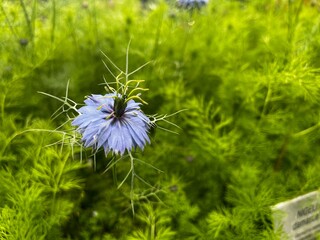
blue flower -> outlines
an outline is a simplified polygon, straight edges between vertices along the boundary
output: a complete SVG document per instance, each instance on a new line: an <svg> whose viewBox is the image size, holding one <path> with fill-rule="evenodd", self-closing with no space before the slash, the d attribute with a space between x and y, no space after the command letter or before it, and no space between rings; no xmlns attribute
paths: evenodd
<svg viewBox="0 0 320 240"><path fill-rule="evenodd" d="M178 6L192 9L193 8L197 7L199 8L207 4L208 2L208 0L178 0Z"/></svg>
<svg viewBox="0 0 320 240"><path fill-rule="evenodd" d="M148 136L148 131L151 125L151 121L140 109L140 103L136 102L133 100L126 101L126 97L115 93L103 95L91 95L84 101L86 105L78 109L79 115L72 122L72 126L78 126L77 131L82 135L82 139L85 147L92 147L95 149L104 148L105 154L111 152L122 155L127 151L129 152L134 148L138 147L142 150L148 141L150 144L150 140Z"/></svg>

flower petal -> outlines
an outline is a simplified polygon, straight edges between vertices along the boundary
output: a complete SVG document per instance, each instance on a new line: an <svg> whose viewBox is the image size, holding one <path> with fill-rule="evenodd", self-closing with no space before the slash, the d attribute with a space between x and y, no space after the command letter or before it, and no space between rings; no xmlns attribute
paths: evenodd
<svg viewBox="0 0 320 240"><path fill-rule="evenodd" d="M150 141L148 134L148 132L150 125L150 120L140 109L140 103L135 102L134 100L130 100L127 104L124 113L121 117L116 117L114 113L114 99L115 93L103 95L93 94L84 101L86 105L78 109L79 115L72 121L72 125L78 127L77 130L82 135L82 139L85 147L92 147L98 149L102 147L104 148L105 154L107 154L111 151L114 153L123 155L126 151L130 151L134 148L138 147L143 149L146 143ZM120 94L116 95L121 98Z"/></svg>

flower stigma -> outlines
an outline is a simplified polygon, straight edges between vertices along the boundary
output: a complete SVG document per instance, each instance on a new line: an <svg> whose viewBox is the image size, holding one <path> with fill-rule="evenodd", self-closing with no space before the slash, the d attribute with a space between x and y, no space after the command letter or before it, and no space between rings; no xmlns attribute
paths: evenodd
<svg viewBox="0 0 320 240"><path fill-rule="evenodd" d="M119 96L114 97L114 104L113 109L114 107L114 113L115 117L120 118L121 118L125 111L127 106L126 100L127 96L125 95L121 96L123 97L117 97Z"/></svg>

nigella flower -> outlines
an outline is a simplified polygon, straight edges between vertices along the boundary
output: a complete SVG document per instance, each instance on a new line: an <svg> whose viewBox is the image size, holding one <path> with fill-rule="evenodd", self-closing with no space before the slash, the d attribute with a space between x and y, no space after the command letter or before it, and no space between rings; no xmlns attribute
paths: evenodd
<svg viewBox="0 0 320 240"><path fill-rule="evenodd" d="M111 93L104 95L91 95L84 101L86 105L78 109L79 115L72 122L72 126L78 126L77 131L82 134L82 139L85 147L92 147L95 149L102 147L107 155L110 151L116 154L124 155L125 151L129 152L134 148L138 147L142 150L148 141L150 144L150 140L148 136L148 131L151 125L151 120L140 110L140 103L136 102L133 100L126 101L126 97L116 93Z"/></svg>
<svg viewBox="0 0 320 240"><path fill-rule="evenodd" d="M199 8L207 4L208 2L208 0L178 0L178 6L191 9L195 8Z"/></svg>

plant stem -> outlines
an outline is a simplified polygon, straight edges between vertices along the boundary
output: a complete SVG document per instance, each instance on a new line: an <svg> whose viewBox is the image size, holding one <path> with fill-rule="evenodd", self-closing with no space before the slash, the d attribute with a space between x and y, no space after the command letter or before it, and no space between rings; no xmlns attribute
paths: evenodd
<svg viewBox="0 0 320 240"><path fill-rule="evenodd" d="M37 0L33 0L32 12L31 19L31 25L32 37L31 41L34 42L33 39L34 41L35 31L35 26L36 14L37 4Z"/></svg>
<svg viewBox="0 0 320 240"><path fill-rule="evenodd" d="M162 13L160 18L159 19L157 26L157 28L154 41L154 50L153 48L151 59L153 59L157 57L159 44L160 40L161 33L163 22L164 14Z"/></svg>
<svg viewBox="0 0 320 240"><path fill-rule="evenodd" d="M154 214L152 214L151 219L151 240L155 240L156 236L155 229L155 218Z"/></svg>
<svg viewBox="0 0 320 240"><path fill-rule="evenodd" d="M113 164L112 168L113 176L113 180L116 187L117 185L117 175L116 164ZM115 162L116 160L114 156L111 161Z"/></svg>
<svg viewBox="0 0 320 240"><path fill-rule="evenodd" d="M293 137L296 138L306 135L316 130L320 127L320 123L319 123L315 124L315 125L311 127L306 129L294 134Z"/></svg>
<svg viewBox="0 0 320 240"><path fill-rule="evenodd" d="M55 27L56 23L56 1L54 0L52 0L52 22L51 37L51 41L53 44L55 37L55 29L56 25Z"/></svg>
<svg viewBox="0 0 320 240"><path fill-rule="evenodd" d="M131 153L132 152L127 153L129 154L131 162L131 185L130 198L132 210L133 215L135 214L134 207L134 179L135 175L134 166L134 159Z"/></svg>
<svg viewBox="0 0 320 240"><path fill-rule="evenodd" d="M1 106L0 105L1 109L1 120L0 118L2 124L4 122L5 112L5 108L6 94L2 94L4 95L1 97L1 104L0 102Z"/></svg>
<svg viewBox="0 0 320 240"><path fill-rule="evenodd" d="M29 35L31 42L33 39L33 33L32 26L27 10L23 0L20 0L20 4L23 10L25 19L26 21Z"/></svg>
<svg viewBox="0 0 320 240"><path fill-rule="evenodd" d="M280 152L276 161L274 165L274 171L279 171L281 169L283 162L284 157L287 150L287 148L289 141L289 136L287 135L284 140L282 145L280 149Z"/></svg>

